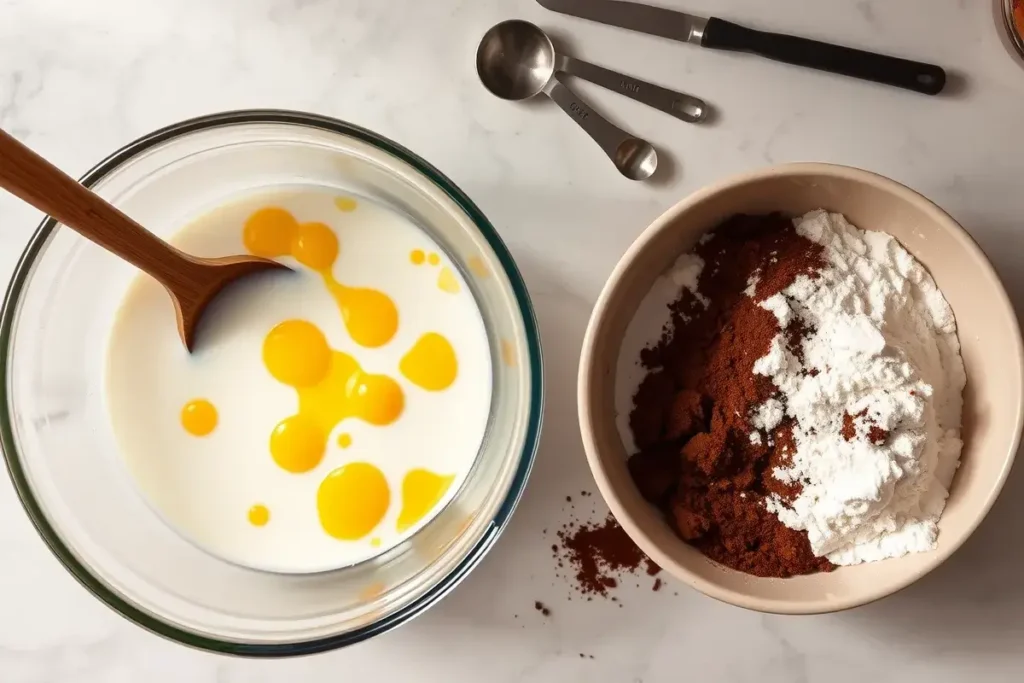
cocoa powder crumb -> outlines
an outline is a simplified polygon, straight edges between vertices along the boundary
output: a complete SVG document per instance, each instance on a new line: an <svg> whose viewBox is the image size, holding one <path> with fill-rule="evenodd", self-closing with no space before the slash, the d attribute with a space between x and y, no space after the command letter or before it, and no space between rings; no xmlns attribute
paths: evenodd
<svg viewBox="0 0 1024 683"><path fill-rule="evenodd" d="M551 610L540 601L536 601L534 604L535 609L539 612L545 617L550 616Z"/></svg>
<svg viewBox="0 0 1024 683"><path fill-rule="evenodd" d="M874 445L879 446L884 445L889 435L889 431L880 427L867 417L867 411L866 409L855 415L850 415L848 412L843 414L843 422L840 433L846 441L852 441L857 437L856 420L861 420L868 425L866 435L867 441Z"/></svg>
<svg viewBox="0 0 1024 683"><path fill-rule="evenodd" d="M784 422L752 442L750 416L754 407L778 393L770 379L753 373L753 363L767 353L780 328L774 314L758 304L789 286L798 276L816 277L824 264L822 247L798 235L789 219L774 213L767 216L734 216L716 229L714 239L702 241L694 251L705 263L698 282L699 299L685 288L669 310L670 319L659 343L641 353L641 363L649 370L635 395L629 423L640 452L631 457L628 468L642 496L662 509L679 536L712 559L730 567L758 576L783 577L833 569L830 561L813 556L806 534L788 529L764 505L768 495L791 500L801 492L801 484L776 481L771 471L790 462L795 449L791 423ZM790 352L799 359L806 330L794 322L784 336ZM754 297L745 290L754 282Z"/></svg>
<svg viewBox="0 0 1024 683"><path fill-rule="evenodd" d="M888 431L875 425L869 427L867 435L868 441L874 445L883 445L887 440L889 435Z"/></svg>
<svg viewBox="0 0 1024 683"><path fill-rule="evenodd" d="M840 432L841 436L847 441L853 441L856 436L856 427L854 421L855 417L846 411L843 416L843 423Z"/></svg>

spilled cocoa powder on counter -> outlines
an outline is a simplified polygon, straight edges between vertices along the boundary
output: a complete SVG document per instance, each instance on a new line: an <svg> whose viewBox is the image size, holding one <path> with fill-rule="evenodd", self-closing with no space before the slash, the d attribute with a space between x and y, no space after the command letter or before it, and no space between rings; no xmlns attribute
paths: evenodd
<svg viewBox="0 0 1024 683"><path fill-rule="evenodd" d="M609 591L618 587L619 583L625 576L642 572L653 577L660 573L660 567L636 546L610 513L601 522L582 522L575 520L565 523L557 533L558 543L551 547L558 567L564 569L568 563L576 590L589 599L596 597L609 597ZM657 579L658 588L662 583Z"/></svg>
<svg viewBox="0 0 1024 683"><path fill-rule="evenodd" d="M679 536L708 557L731 568L761 577L782 577L832 570L830 561L813 555L805 532L788 529L765 506L765 498L772 493L789 502L802 491L801 482L783 483L771 475L776 467L788 465L795 449L791 419L785 418L772 431L755 435L751 411L778 392L770 378L753 373L754 361L766 355L780 328L774 313L757 304L788 287L799 275L815 278L824 264L822 247L797 234L789 218L774 214L765 216L734 216L716 229L713 238L702 240L693 252L704 261L695 293L686 288L670 307L670 320L659 343L641 353L641 363L649 371L637 391L628 423L640 452L630 458L629 470L642 496L660 507ZM798 356L804 330L792 324L787 328L789 351Z"/></svg>

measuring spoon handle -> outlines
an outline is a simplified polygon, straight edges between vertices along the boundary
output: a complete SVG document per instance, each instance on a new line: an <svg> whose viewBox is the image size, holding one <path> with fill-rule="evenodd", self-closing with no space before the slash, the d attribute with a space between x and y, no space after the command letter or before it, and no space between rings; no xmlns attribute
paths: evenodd
<svg viewBox="0 0 1024 683"><path fill-rule="evenodd" d="M559 61L559 70L619 93L646 105L653 107L686 122L695 123L702 121L706 117L708 110L707 104L698 98L671 90L588 62L565 55L561 55Z"/></svg>
<svg viewBox="0 0 1024 683"><path fill-rule="evenodd" d="M610 122L599 114L554 76L545 87L545 93L589 135L618 167L618 151L623 144L634 137L630 135Z"/></svg>
<svg viewBox="0 0 1024 683"><path fill-rule="evenodd" d="M148 273L166 285L188 272L193 264L185 255L150 232L4 131L0 129L0 187L11 193L97 244Z"/></svg>

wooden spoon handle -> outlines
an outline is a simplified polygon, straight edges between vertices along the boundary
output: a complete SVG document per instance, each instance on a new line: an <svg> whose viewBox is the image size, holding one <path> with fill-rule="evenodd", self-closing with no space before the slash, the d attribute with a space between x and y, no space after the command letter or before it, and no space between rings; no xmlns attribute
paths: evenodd
<svg viewBox="0 0 1024 683"><path fill-rule="evenodd" d="M157 237L4 131L0 129L0 186L25 201L152 276L167 287L171 287L195 266L194 262L181 252Z"/></svg>

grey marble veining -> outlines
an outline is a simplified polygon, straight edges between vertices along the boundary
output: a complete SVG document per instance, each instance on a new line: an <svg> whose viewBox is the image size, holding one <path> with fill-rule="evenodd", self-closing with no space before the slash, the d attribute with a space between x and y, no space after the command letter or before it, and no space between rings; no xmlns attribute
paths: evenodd
<svg viewBox="0 0 1024 683"><path fill-rule="evenodd" d="M694 189L728 174L783 161L816 160L851 164L888 175L924 193L956 217L988 251L1018 307L1024 306L1024 278L1017 234L1024 229L1024 70L1010 61L998 40L990 1L976 0L775 0L661 0L756 25L934 61L960 72L952 94L932 98L735 55L715 53L548 13L531 0L101 0L0 0L0 124L76 175L136 136L185 117L231 108L276 107L318 111L373 128L420 153L452 177L496 224L524 272L541 321L549 392L541 450L529 488L505 536L477 570L449 598L404 628L348 650L294 661L256 662L213 657L168 643L118 618L70 579L34 533L5 478L0 483L0 676L2 683L256 683L276 681L441 681L776 682L1017 681L1024 677L1024 468L1016 468L999 503L972 539L945 566L896 596L843 614L797 618L766 616L720 604L674 583L656 594L646 586L621 592L622 603L568 601L572 590L556 577L543 529L566 520L565 495L592 486L576 427L575 376L583 329L603 281L629 242L659 213ZM474 80L475 42L488 26L507 17L527 18L555 34L574 54L707 99L723 114L714 127L693 127L602 90L579 85L610 118L657 144L666 172L651 185L621 179L598 149L551 105L513 105L493 98ZM0 278L6 279L40 216L7 196L0 196ZM548 619L533 610L534 599L552 607Z"/></svg>

